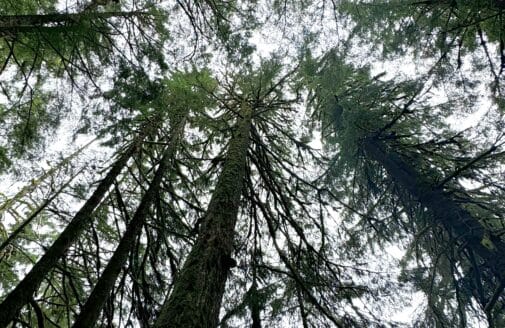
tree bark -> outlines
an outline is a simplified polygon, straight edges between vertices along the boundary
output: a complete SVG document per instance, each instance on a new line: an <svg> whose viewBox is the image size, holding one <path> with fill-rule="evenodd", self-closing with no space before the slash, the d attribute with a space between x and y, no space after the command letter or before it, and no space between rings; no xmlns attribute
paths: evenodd
<svg viewBox="0 0 505 328"><path fill-rule="evenodd" d="M125 166L132 155L137 152L144 135L142 133L134 142L119 158L112 166L110 170L90 197L75 215L71 221L52 245L19 284L8 295L0 305L0 328L6 327L14 318L19 310L31 300L33 295L42 281L53 268L56 264L58 260L66 251L90 222L90 217L103 198L110 188L116 178Z"/></svg>
<svg viewBox="0 0 505 328"><path fill-rule="evenodd" d="M425 208L429 211L435 222L443 226L448 233L459 241L461 246L472 251L480 257L486 266L490 268L495 276L500 280L505 277L505 243L497 236L486 230L482 224L469 212L463 208L446 192L441 188L434 187L416 172L417 171L399 156L388 149L381 141L371 137L364 140L363 146L367 156L380 164L395 183L407 192ZM488 240L493 244L485 246L483 240Z"/></svg>
<svg viewBox="0 0 505 328"><path fill-rule="evenodd" d="M217 327L222 299L228 274L231 267L235 266L235 261L231 258L236 224L240 203L246 166L246 160L252 121L250 108L246 107L241 109L242 117L237 124L232 138L229 144L225 162L206 212L204 216L198 237L182 268L174 284L173 290L166 301L154 326L177 328L181 327L190 328Z"/></svg>
<svg viewBox="0 0 505 328"><path fill-rule="evenodd" d="M93 327L99 316L104 305L108 298L118 276L123 266L126 262L129 254L135 244L135 239L140 232L147 216L150 208L157 196L164 174L169 170L173 169L175 164L175 157L181 140L183 136L185 121L185 117L181 117L174 125L170 134L171 136L169 143L166 147L159 165L151 182L125 232L113 255L102 273L93 290L83 307L82 311L76 319L73 328L86 328Z"/></svg>

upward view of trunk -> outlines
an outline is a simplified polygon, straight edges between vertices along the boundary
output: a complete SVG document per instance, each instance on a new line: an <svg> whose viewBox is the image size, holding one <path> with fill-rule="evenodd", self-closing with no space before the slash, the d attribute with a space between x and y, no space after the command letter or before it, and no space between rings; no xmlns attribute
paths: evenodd
<svg viewBox="0 0 505 328"><path fill-rule="evenodd" d="M235 265L232 255L235 229L243 186L251 125L251 108L242 108L242 117L237 124L229 145L225 161L200 228L198 237L181 270L175 281L173 290L167 299L156 322L154 327L189 328L217 327L222 299L229 270Z"/></svg>
<svg viewBox="0 0 505 328"><path fill-rule="evenodd" d="M458 204L451 196L441 188L435 188L418 173L415 169L396 154L388 149L385 144L375 138L369 138L364 141L364 148L367 156L377 162L384 168L391 179L399 186L406 191L425 208L429 211L434 221L440 225L465 248L471 251L480 257L484 265L490 268L495 276L500 280L505 276L505 244L501 239L485 229L483 225L469 212ZM487 245L484 240L492 243Z"/></svg>
<svg viewBox="0 0 505 328"><path fill-rule="evenodd" d="M13 319L19 310L30 301L40 284L47 275L54 267L59 259L79 236L90 222L90 217L103 198L107 193L116 178L125 166L132 155L136 153L143 139L143 133L134 142L117 160L89 198L75 215L71 221L52 245L19 284L8 295L0 305L0 328L6 327Z"/></svg>
<svg viewBox="0 0 505 328"><path fill-rule="evenodd" d="M257 272L256 266L253 266L252 271L253 269L252 285L249 291L251 292L251 300L249 306L251 313L251 317L252 321L251 328L262 328L261 319L261 305L259 299L261 298L258 291L257 276L256 270Z"/></svg>
<svg viewBox="0 0 505 328"><path fill-rule="evenodd" d="M169 143L166 147L159 165L149 186L141 201L122 238L114 253L93 289L80 314L75 321L73 328L85 328L94 326L122 268L126 262L129 254L135 244L135 240L140 232L151 207L157 196L164 174L173 169L175 164L175 157L183 135L185 122L185 117L179 117L171 130Z"/></svg>

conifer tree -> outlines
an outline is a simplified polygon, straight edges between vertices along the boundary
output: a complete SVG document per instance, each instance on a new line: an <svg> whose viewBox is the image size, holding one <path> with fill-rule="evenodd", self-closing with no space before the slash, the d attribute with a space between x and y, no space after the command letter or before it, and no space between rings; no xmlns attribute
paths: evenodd
<svg viewBox="0 0 505 328"><path fill-rule="evenodd" d="M79 128L64 133L90 133L102 142L92 158L85 149L54 166L0 207L5 220L0 227L0 326L123 327L275 327L293 323L303 327L392 327L405 325L390 317L418 290L424 293L423 311L408 323L414 326L465 327L486 319L490 327L503 327L505 247L503 168L504 126L499 113L490 110L485 122L473 129L458 131L445 120L477 104L477 73L491 72L494 105L503 106L500 86L503 68L503 1L366 1L266 3L235 1L77 1L63 9L61 2L19 0L0 8L0 89L0 127L0 171L23 164L17 157L44 157L43 140L57 129L65 112L80 117ZM384 80L388 74L370 75L371 66L357 66L356 49L369 63L375 59L371 42L389 59L409 58L411 54L430 58L425 77ZM323 23L329 14L350 24L343 31L349 38L338 46L340 53L327 47L336 37L332 26L315 24L316 14ZM263 34L280 39L279 55L253 50ZM451 85L446 103L435 96L442 81ZM403 258L397 262L380 248L403 250ZM464 75L473 72L455 81L454 68ZM102 166L101 155L114 163ZM323 55L314 60L309 50ZM323 148L317 147L320 132Z"/></svg>
<svg viewBox="0 0 505 328"><path fill-rule="evenodd" d="M164 98L160 105L164 105L168 107L163 109L169 112L170 127L165 148L161 156L160 162L151 181L125 231L114 253L97 282L91 294L84 305L81 313L76 319L74 327L89 327L96 322L104 304L120 272L133 248L135 240L146 223L150 208L160 194L160 189L163 177L167 175L174 176L177 151L183 139L187 118L191 112L197 115L199 111L212 104L211 98L207 97L212 92L213 82L211 78L204 73L192 72L185 76L181 73L175 73L165 92Z"/></svg>
<svg viewBox="0 0 505 328"><path fill-rule="evenodd" d="M97 187L95 191L87 201L75 215L72 221L60 235L58 238L26 276L6 298L2 302L0 308L0 327L5 327L11 322L18 311L31 300L33 294L39 286L41 282L59 259L76 239L89 222L89 218L104 196L112 185L115 179L125 167L131 156L138 150L139 144L144 136L142 131L141 135L123 152L112 166L107 174Z"/></svg>
<svg viewBox="0 0 505 328"><path fill-rule="evenodd" d="M464 84L472 86L488 76L478 74L484 72L491 75L489 82L490 90L496 101L501 104L499 99L503 93L503 73L505 66L505 49L504 22L502 18L504 11L503 0L463 1L418 1L376 0L374 1L344 1L336 8L336 12L346 18L350 17L354 24L352 33L358 40L367 40L382 49L383 58L394 59L412 55L417 59L430 58L433 66L429 69L439 81L452 82L459 80Z"/></svg>
<svg viewBox="0 0 505 328"><path fill-rule="evenodd" d="M370 77L367 68L355 69L346 64L334 53L329 53L315 66L308 60L307 67L309 85L317 85L320 89L314 89L314 106L326 129L326 139L329 144L338 145L339 150L329 171L330 176L343 183L342 172L353 172L350 210L360 214L362 224L373 229L375 237L398 241L410 234L415 236L411 248L420 259L427 254L431 259L429 276L432 280L431 288L426 286L425 276L405 275L428 294L428 319L435 324L454 322L464 326L473 311L470 300L472 296L479 303L491 326L500 326L503 319L500 308L502 293L504 241L500 235L499 224L493 217L501 215L499 209L493 210L485 205L487 201L478 195L473 196L456 181L493 158L497 159L502 142L500 136L486 149L477 151L462 137L463 132L453 132L441 121L441 116L449 114L456 101L436 106L422 105L426 100L424 81L386 82ZM384 216L385 212L393 218L386 226L385 219L374 219L374 215ZM451 298L455 298L456 308L447 313L442 309L454 307L450 303ZM433 286L436 275L441 279L438 292ZM422 129L437 130L430 138ZM435 121L428 111L439 113ZM465 162L455 161L465 153ZM483 208L479 211L471 204L477 204ZM415 254L406 253L406 261ZM464 274L456 272L459 266ZM407 223L401 212L408 217ZM495 228L490 222L498 224Z"/></svg>
<svg viewBox="0 0 505 328"><path fill-rule="evenodd" d="M183 326L190 327L217 326L221 302L229 270L236 265L235 261L232 257L235 229L242 191L246 160L250 136L252 110L249 104L242 104L238 112L239 118L230 141L221 173L219 177L209 205L199 228L198 237L175 282L174 288L162 309L160 316L157 320L156 327L176 327Z"/></svg>

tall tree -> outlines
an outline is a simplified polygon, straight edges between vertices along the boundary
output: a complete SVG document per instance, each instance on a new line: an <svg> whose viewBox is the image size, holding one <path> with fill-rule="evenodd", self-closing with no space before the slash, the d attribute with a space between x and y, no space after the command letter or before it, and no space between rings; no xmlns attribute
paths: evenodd
<svg viewBox="0 0 505 328"><path fill-rule="evenodd" d="M440 81L453 83L450 64L455 67L492 68L495 103L500 104L499 84L503 65L501 1L350 1L309 3L305 1L264 3L235 1L114 2L95 0L62 9L60 2L19 0L0 8L1 100L0 170L18 162L17 157L32 149L33 158L44 155L36 146L57 127L66 112L81 116L79 132L106 136L105 148L123 145L114 164L99 172L100 163L83 163L47 185L48 193L25 192L15 198L25 213L8 210L17 217L15 226L5 221L5 247L0 253L3 299L0 309L0 326L13 325L183 327L281 326L293 321L304 327L378 327L403 325L388 317L405 303L404 297L418 290L425 292L423 317L412 319L412 325L467 326L487 315L488 325L503 326L503 263L505 220L503 177L503 121L497 116L481 126L479 138L470 138L474 130L454 131L444 120L476 103L476 78L462 78L445 104L431 96ZM349 53L371 40L392 57L412 53L430 56L436 64L422 79L383 81L385 74L372 76L368 67L354 68ZM352 24L341 35L350 36L340 47L347 57L326 49L327 37L336 38L331 26L313 24L315 12L325 19L329 13ZM272 55L273 60L259 60L250 42L261 44L261 34L279 35L282 55ZM210 74L207 69L181 72L189 57L197 65L235 72ZM403 260L391 261L377 245L405 250ZM310 48L323 55L318 61L310 57L297 66L298 56ZM359 52L371 62L373 49L360 47ZM19 281L25 270L29 272L12 291L3 290ZM320 133L324 144L321 150L313 140ZM465 52L480 60L466 63ZM98 175L106 176L93 192ZM304 114L303 101L308 101L310 112ZM261 29L264 22L272 22L273 28ZM80 99L67 96L77 89Z"/></svg>
<svg viewBox="0 0 505 328"><path fill-rule="evenodd" d="M159 140L167 143L160 160L158 167L133 216L128 224L127 228L116 249L83 307L81 314L76 319L74 327L90 327L96 322L104 304L108 298L111 290L134 245L135 240L146 223L150 208L159 196L163 176L174 176L177 152L182 142L187 119L190 114L196 114L213 103L208 96L212 92L213 82L211 78L204 73L193 72L188 74L176 73L172 76L172 81L168 85L162 104L166 104L170 123L167 141Z"/></svg>
<svg viewBox="0 0 505 328"><path fill-rule="evenodd" d="M67 97L68 93L75 93L82 101L86 102L87 94L99 92L103 86L99 78L115 67L117 59L121 58L133 65L145 58L157 65L165 67L160 50L169 33L160 22L165 17L163 10L148 5L132 11L121 11L121 5L104 2L99 6L80 8L70 5L65 10L57 9L56 1L42 1L34 6L32 1L6 2L0 12L0 55L2 62L0 67L2 98L0 102L0 114L4 137L11 139L9 143L0 142L0 167L8 168L11 159L24 158L34 149L40 149L46 139L72 109L72 105L68 106ZM128 31L137 33L137 37L131 41L127 35ZM105 10L100 9L105 5ZM151 35L147 36L147 30Z"/></svg>
<svg viewBox="0 0 505 328"><path fill-rule="evenodd" d="M351 16L354 24L351 34L355 36L354 40L366 40L378 46L385 58L391 58L413 54L419 59L430 58L435 65L430 70L440 80L450 82L460 79L462 84L472 84L479 83L483 76L475 77L479 72L483 71L491 74L490 89L495 97L501 98L503 93L503 73L505 66L505 41L503 16L504 12L503 2L499 0L459 1L417 1L376 0L372 1L344 1L335 9L343 18ZM464 71L472 73L461 76Z"/></svg>
<svg viewBox="0 0 505 328"><path fill-rule="evenodd" d="M140 135L121 157L98 187L97 192L91 196L54 243L20 284L6 299L2 308L10 313L4 317L7 323L13 319L8 317L14 315L23 305L23 298L29 299L60 258L90 224L93 212L112 185L133 154L140 154L145 147L141 145L147 139L151 142L156 142L154 138L163 123L162 117L171 117L172 127L164 157L151 186L133 219L134 232L130 231L125 240L137 237L138 229L142 227L150 206L158 195L158 189L163 176L171 173L173 169L175 152L181 141L187 116L190 111L197 111L211 105L212 101L208 96L212 91L214 82L206 71L200 73L195 71L190 73L174 72L171 80L163 81L164 86L160 94L151 89L152 95L143 101L135 98L118 97L111 94L119 102L127 102L122 105L136 106L135 111L138 120L147 121L141 131ZM122 242L118 254L108 266L107 272L119 268L112 263L120 261L119 269L133 244L129 241L128 243ZM94 303L87 303L95 306L102 303L107 299L108 295L106 288L98 288L104 297L98 302L92 297ZM129 86L119 84L117 93L122 96ZM100 312L101 305L93 312L96 317ZM166 143L162 138L158 143ZM108 274L109 279L115 276Z"/></svg>
<svg viewBox="0 0 505 328"><path fill-rule="evenodd" d="M278 77L283 68L276 61L266 62L252 73L234 75L223 87L223 94L217 97L226 113L221 117L238 117L225 153L220 153L212 162L223 163L206 212L199 221L198 236L179 273L174 277L173 288L167 298L155 325L162 327L188 326L201 327L227 326L236 319L259 326L275 324L289 307L297 311L289 314L298 320L301 315L306 323L341 326L379 325L368 313L342 310L354 300L370 291L354 281L342 281L351 275L349 269L334 262L331 251L326 252L325 244L334 237L325 228L327 219L321 195L317 195L319 191L303 173L297 161L317 162L317 152L311 149L297 131L288 129L295 124L297 98L289 99L284 88L292 82L294 70ZM314 215L313 202L323 207ZM293 290L297 291L299 298L293 298ZM361 269L355 268L356 272L366 275ZM224 305L225 315L219 318ZM238 269L231 270L236 264Z"/></svg>
<svg viewBox="0 0 505 328"><path fill-rule="evenodd" d="M169 141L163 154L158 167L148 189L143 196L138 207L116 249L114 253L101 275L91 294L84 305L82 312L76 319L74 327L90 327L95 323L110 292L134 244L136 238L145 223L150 207L158 194L162 178L166 171L173 170L175 159L176 151L184 130L185 119L184 114L180 114L180 117L175 119L173 123L173 127L169 137Z"/></svg>
<svg viewBox="0 0 505 328"><path fill-rule="evenodd" d="M104 196L108 191L112 185L115 179L125 167L131 156L136 152L145 135L141 132L140 136L129 145L126 150L122 152L107 174L97 187L95 191L76 214L71 222L25 277L7 297L2 301L0 309L0 327L5 327L9 324L20 309L31 300L32 296L42 281L71 244L77 239L82 231L89 222L89 218Z"/></svg>
<svg viewBox="0 0 505 328"><path fill-rule="evenodd" d="M441 325L453 321L464 327L472 310L470 299L473 295L491 324L499 326L502 322L500 301L502 293L504 242L498 230L489 223L501 219L500 209L492 210L480 195L472 193L457 182L462 176L469 177L468 172L480 168L492 159L500 159L501 133L487 149L478 151L463 136L464 132L452 132L440 119L441 115L447 115L457 102L451 102L435 106L422 105L427 101L425 84L414 81L392 82L370 77L367 68L353 70L334 54L327 54L315 67L308 63L310 84L319 87L313 89L315 107L327 130L323 133L330 144L337 144L340 150L329 170L333 178L343 172L353 172L350 209L355 213L361 213L363 224L371 227L379 238L400 240L410 233L415 235L412 249L416 249L418 258L427 254L432 261L429 276L432 280L431 285L421 276L410 276L428 295L429 320ZM386 225L386 219L375 219L372 213L382 216L391 212L392 220ZM444 306L450 308L449 299L455 299L457 307L449 313L443 311ZM434 287L436 276L440 279L438 295ZM437 112L438 119L434 120L429 112ZM401 215L402 210L410 220L406 222ZM433 132L431 139L423 129ZM458 273L458 266L465 274ZM479 210L471 204L479 204ZM341 183L347 179L338 179Z"/></svg>
<svg viewBox="0 0 505 328"><path fill-rule="evenodd" d="M503 303L503 275L505 264L503 260L505 256L505 243L496 232L483 225L480 220L459 204L464 198L454 199L450 192L444 191L443 184L428 181L403 159L385 145L378 135L363 140L363 149L368 157L382 166L390 178L397 186L399 192L406 191L411 198L427 209L434 222L442 226L448 235L449 241L455 243L455 247L460 249L462 254L471 265L473 272L468 274L469 282L476 290L470 290L482 307L488 318L490 325L494 326L504 321L499 309ZM493 318L493 311L497 305L498 318ZM496 147L486 151L487 155L491 154ZM465 199L469 204L473 199ZM481 156L477 159L481 159L485 156ZM458 259L459 255L453 258Z"/></svg>
<svg viewBox="0 0 505 328"><path fill-rule="evenodd" d="M254 109L244 102L240 104L238 112L239 117L227 150L225 162L206 212L201 224L198 237L175 283L174 288L164 305L161 313L156 323L156 327L200 327L205 326L212 327L217 326L221 303L229 270L236 265L235 261L232 257L235 229L243 187L247 153L249 145L252 115Z"/></svg>

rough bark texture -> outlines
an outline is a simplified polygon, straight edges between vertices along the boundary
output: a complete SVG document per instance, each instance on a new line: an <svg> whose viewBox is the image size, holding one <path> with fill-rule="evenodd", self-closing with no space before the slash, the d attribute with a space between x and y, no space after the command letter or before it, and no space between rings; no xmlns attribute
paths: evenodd
<svg viewBox="0 0 505 328"><path fill-rule="evenodd" d="M33 295L46 275L53 269L59 259L77 238L90 222L89 218L95 209L99 204L113 183L115 179L126 165L130 157L136 152L142 138L139 138L113 165L105 177L99 184L96 189L90 197L76 214L69 224L52 245L24 278L0 305L0 327L6 327L13 319L18 311L31 300Z"/></svg>
<svg viewBox="0 0 505 328"><path fill-rule="evenodd" d="M225 285L230 268L234 266L234 262L231 257L233 249L234 231L240 204L246 165L246 157L249 144L249 138L251 126L251 116L250 109L246 108L242 112L244 117L238 122L229 146L225 162L201 226L197 240L186 260L182 269L175 282L173 291L166 301L156 322L154 327L188 328L217 327L222 298L225 290Z"/></svg>
<svg viewBox="0 0 505 328"><path fill-rule="evenodd" d="M393 152L387 149L383 143L374 138L369 138L364 141L364 146L367 156L381 164L396 184L406 191L424 207L428 209L436 223L440 224L466 248L471 250L481 258L486 266L488 266L499 279L503 278L505 274L505 243L498 237L485 230L482 224L455 201L441 188L433 188L430 183L417 173L414 168ZM492 242L492 247L485 247L482 242L486 238Z"/></svg>
<svg viewBox="0 0 505 328"><path fill-rule="evenodd" d="M140 232L147 216L150 208L157 196L162 179L164 174L174 166L175 156L184 131L185 118L181 118L175 125L171 133L171 138L163 154L163 156L152 180L125 232L119 244L114 253L100 277L91 294L84 305L82 311L75 321L73 328L88 328L94 326L122 268L125 263L132 248L135 244L135 240Z"/></svg>

